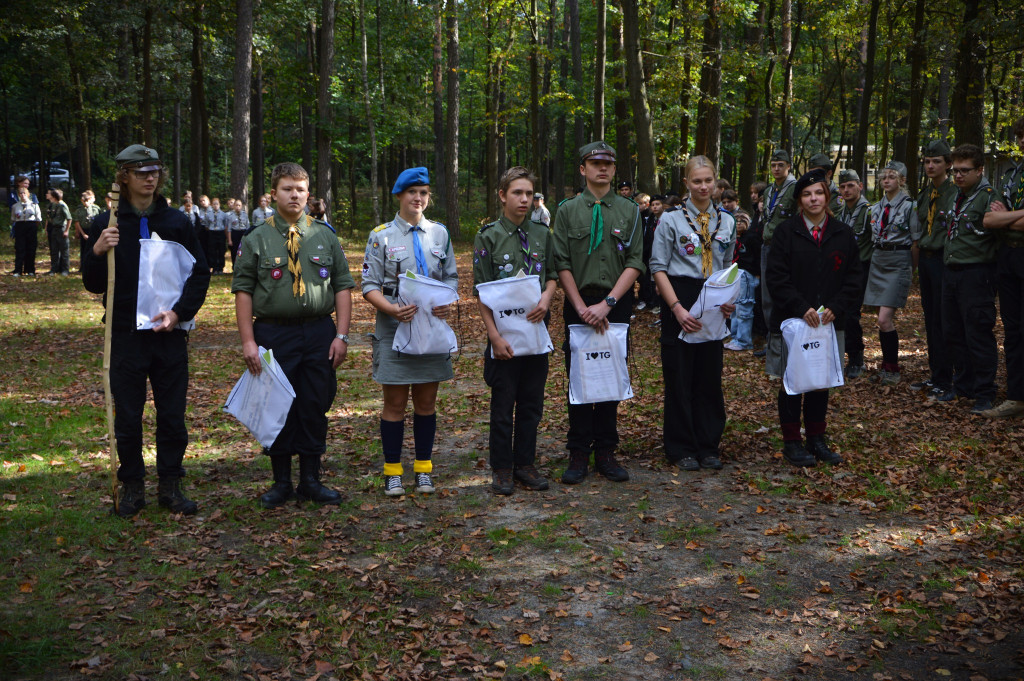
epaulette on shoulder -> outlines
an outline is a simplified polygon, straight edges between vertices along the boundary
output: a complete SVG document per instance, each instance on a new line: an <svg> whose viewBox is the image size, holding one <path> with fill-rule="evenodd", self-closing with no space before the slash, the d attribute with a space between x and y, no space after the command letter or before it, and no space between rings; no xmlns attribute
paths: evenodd
<svg viewBox="0 0 1024 681"><path fill-rule="evenodd" d="M478 231L478 233L482 233L494 226L498 222L489 222L491 223L486 223L481 226Z"/></svg>
<svg viewBox="0 0 1024 681"><path fill-rule="evenodd" d="M535 225L537 225L546 229L548 229L548 225L541 221L537 220L532 220L531 218L531 223Z"/></svg>
<svg viewBox="0 0 1024 681"><path fill-rule="evenodd" d="M376 233L382 231L388 227L387 223L378 226L373 229L372 232Z"/></svg>
<svg viewBox="0 0 1024 681"><path fill-rule="evenodd" d="M325 227L331 231L336 234L335 228L329 223L324 220L317 218L313 218L313 222Z"/></svg>
<svg viewBox="0 0 1024 681"><path fill-rule="evenodd" d="M576 198L578 198L576 196L572 196L564 199L560 202L558 203L558 207L560 207L567 202Z"/></svg>

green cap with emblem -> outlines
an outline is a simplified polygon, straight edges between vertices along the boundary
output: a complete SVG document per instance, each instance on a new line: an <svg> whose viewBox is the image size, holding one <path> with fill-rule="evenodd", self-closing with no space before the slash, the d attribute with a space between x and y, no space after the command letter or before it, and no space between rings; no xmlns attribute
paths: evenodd
<svg viewBox="0 0 1024 681"><path fill-rule="evenodd" d="M777 149L772 155L770 161L773 162L784 162L788 164L792 164L791 158L788 152L784 149Z"/></svg>
<svg viewBox="0 0 1024 681"><path fill-rule="evenodd" d="M155 170L162 168L162 164L156 151L141 144L133 144L124 149L117 155L115 159L120 169L130 168L142 171Z"/></svg>
<svg viewBox="0 0 1024 681"><path fill-rule="evenodd" d="M933 157L943 157L951 155L951 149L948 144L948 143L943 140L931 140L922 149L921 156L926 158Z"/></svg>
<svg viewBox="0 0 1024 681"><path fill-rule="evenodd" d="M616 162L616 154L614 149L604 141L596 141L584 146L579 149L580 162L584 163L588 160L604 160Z"/></svg>
<svg viewBox="0 0 1024 681"><path fill-rule="evenodd" d="M853 169L844 169L840 171L838 176L839 184L850 182L862 182L857 171Z"/></svg>
<svg viewBox="0 0 1024 681"><path fill-rule="evenodd" d="M810 169L819 168L830 170L832 169L832 163L830 157L823 153L816 153L808 160L808 166Z"/></svg>
<svg viewBox="0 0 1024 681"><path fill-rule="evenodd" d="M907 171L906 165L898 161L892 160L885 165L878 173L891 170L897 172L900 176L906 177Z"/></svg>

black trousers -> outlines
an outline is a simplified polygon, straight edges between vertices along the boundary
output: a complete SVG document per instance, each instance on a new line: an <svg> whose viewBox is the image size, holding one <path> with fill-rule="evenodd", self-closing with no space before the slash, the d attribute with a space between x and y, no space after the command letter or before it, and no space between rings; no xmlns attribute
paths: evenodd
<svg viewBox="0 0 1024 681"><path fill-rule="evenodd" d="M92 241L85 239L79 238L80 256L80 262L79 269L81 269L81 264L84 260L85 255L87 248L92 248Z"/></svg>
<svg viewBox="0 0 1024 681"><path fill-rule="evenodd" d="M64 235L62 226L47 225L46 229L49 249L50 253L51 272L55 273L70 272L69 244L69 237Z"/></svg>
<svg viewBox="0 0 1024 681"><path fill-rule="evenodd" d="M230 255L232 264L234 264L238 256L238 251L241 240L245 233L245 230L231 230L231 253ZM221 252L222 253L221 257L223 260L223 248Z"/></svg>
<svg viewBox="0 0 1024 681"><path fill-rule="evenodd" d="M208 249L207 254L210 266L214 273L222 273L225 266L226 231L208 231Z"/></svg>
<svg viewBox="0 0 1024 681"><path fill-rule="evenodd" d="M148 377L152 389L156 415L156 465L160 478L179 478L185 475L182 463L188 440L188 434L184 418L188 380L187 333L181 329L168 332L138 331L114 331L112 335L110 381L115 410L114 427L120 465L117 478L123 481L144 479L146 472L142 452L142 420L146 397L146 382Z"/></svg>
<svg viewBox="0 0 1024 681"><path fill-rule="evenodd" d="M254 325L254 336L257 344L273 351L274 358L282 368L296 395L280 434L267 452L271 455L321 455L325 452L328 423L326 413L335 399L337 388L337 378L328 355L336 332L336 326L331 317L327 316L303 324L291 325L280 325L256 321Z"/></svg>
<svg viewBox="0 0 1024 681"><path fill-rule="evenodd" d="M39 222L17 222L13 224L15 247L15 259L14 274L35 274L35 261L38 244L38 234Z"/></svg>
<svg viewBox="0 0 1024 681"><path fill-rule="evenodd" d="M860 275L859 286L859 294L855 303L847 313L845 323L845 351L848 358L857 359L863 364L863 355L865 347L861 322L863 301L869 274L869 267L863 267Z"/></svg>
<svg viewBox="0 0 1024 681"><path fill-rule="evenodd" d="M567 447L568 451L599 452L614 452L620 442L617 427L617 401L575 405L569 403L567 394L569 425L567 437ZM565 326L564 342L562 347L565 357L566 374L570 375L571 355L569 347L569 324L584 324L570 303L563 306L563 319ZM630 289L610 312L607 317L609 323L629 323L633 305L633 294ZM589 306L602 301L607 297L607 293L601 295L581 295L585 305Z"/></svg>
<svg viewBox="0 0 1024 681"><path fill-rule="evenodd" d="M533 465L536 457L537 430L543 413L544 392L549 366L549 354L514 357L508 360L500 360L491 358L491 347L489 342L485 348L484 363L484 380L491 389L489 445L490 463L493 470L510 469Z"/></svg>
<svg viewBox="0 0 1024 681"><path fill-rule="evenodd" d="M953 386L961 396L993 400L997 394L995 380L998 361L998 353L994 330L996 314L995 305L995 279L991 262L973 265L953 266L947 265L943 273L943 296L942 325L944 338L950 354L953 371Z"/></svg>
<svg viewBox="0 0 1024 681"><path fill-rule="evenodd" d="M952 387L952 376L953 372L948 349L944 339L942 327L942 287L944 267L943 262L943 249L935 251L920 251L918 270L922 304L925 321L930 378L934 385L947 390Z"/></svg>
<svg viewBox="0 0 1024 681"><path fill-rule="evenodd" d="M1003 247L999 254L997 274L997 280L999 295L999 306L1005 333L1004 345L1007 373L1007 399L1016 400L1024 400L1024 247Z"/></svg>
<svg viewBox="0 0 1024 681"><path fill-rule="evenodd" d="M720 443L726 422L726 413L722 388L723 352L722 343L717 341L691 344L677 339L674 343L660 345L664 380L664 412L663 441L666 457L672 463L688 457L701 460L709 456L718 456Z"/></svg>

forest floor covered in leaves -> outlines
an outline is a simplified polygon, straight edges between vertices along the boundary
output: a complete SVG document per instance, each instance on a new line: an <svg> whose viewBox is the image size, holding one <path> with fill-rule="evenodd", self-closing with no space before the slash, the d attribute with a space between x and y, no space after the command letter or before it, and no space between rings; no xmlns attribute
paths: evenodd
<svg viewBox="0 0 1024 681"><path fill-rule="evenodd" d="M632 477L619 485L592 475L581 486L563 486L566 381L560 350L552 355L538 465L553 481L548 492L492 496L487 458L488 390L482 380L483 329L471 295L469 245L459 249L462 302L454 322L465 346L455 362L456 380L441 386L435 466L438 494L384 498L378 437L379 387L370 379L371 308L357 294L349 358L338 371L339 395L331 410L326 482L346 495L341 507L296 506L265 512L255 502L270 481L269 466L252 437L220 408L242 369L228 277L215 277L192 338L187 491L201 506L197 517L178 518L157 507L152 468L148 507L131 522L112 517L103 397L101 306L75 277L0 278L0 677L7 679L695 679L1024 679L1024 541L1022 537L1024 421L993 422L970 416L968 401L930 405L907 384L925 378L925 345L917 291L898 320L905 382L882 389L864 379L832 392L829 432L846 464L797 472L781 461L776 389L749 353L727 353L724 381L729 419L723 443L724 470L683 473L665 464L661 444L660 360L652 314L638 313L633 330L631 372L637 397L619 406L622 458ZM363 244L345 241L357 281ZM152 464L153 410L146 412L147 461ZM0 252L2 271L11 270L11 244L5 237ZM878 362L877 338L869 336L868 365ZM551 325L557 348L561 325Z"/></svg>

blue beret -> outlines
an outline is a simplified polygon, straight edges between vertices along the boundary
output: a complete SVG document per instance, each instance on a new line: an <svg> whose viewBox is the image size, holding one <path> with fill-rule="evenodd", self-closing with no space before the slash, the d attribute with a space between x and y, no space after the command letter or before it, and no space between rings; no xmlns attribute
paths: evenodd
<svg viewBox="0 0 1024 681"><path fill-rule="evenodd" d="M392 194L398 194L410 187L415 186L430 185L428 171L426 167L416 167L407 169L400 173L396 180L392 190Z"/></svg>

